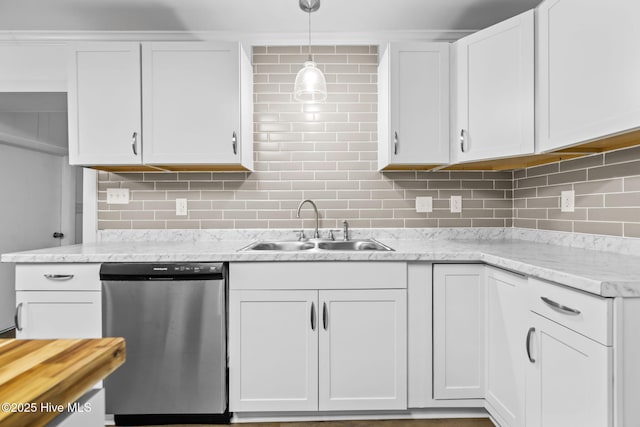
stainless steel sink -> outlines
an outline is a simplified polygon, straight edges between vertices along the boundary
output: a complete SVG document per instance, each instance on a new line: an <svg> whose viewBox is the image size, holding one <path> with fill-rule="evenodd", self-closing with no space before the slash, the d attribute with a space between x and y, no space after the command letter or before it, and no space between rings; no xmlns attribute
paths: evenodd
<svg viewBox="0 0 640 427"><path fill-rule="evenodd" d="M260 241L254 243L244 250L260 250L283 251L298 251L314 249L315 248L315 244L309 241Z"/></svg>
<svg viewBox="0 0 640 427"><path fill-rule="evenodd" d="M393 251L393 249L373 239L339 241L315 239L300 241L257 241L244 248L240 249L242 251Z"/></svg>
<svg viewBox="0 0 640 427"><path fill-rule="evenodd" d="M318 249L327 250L356 251L374 250L375 251L387 251L392 249L382 243L369 239L367 240L332 241L321 241L317 243Z"/></svg>

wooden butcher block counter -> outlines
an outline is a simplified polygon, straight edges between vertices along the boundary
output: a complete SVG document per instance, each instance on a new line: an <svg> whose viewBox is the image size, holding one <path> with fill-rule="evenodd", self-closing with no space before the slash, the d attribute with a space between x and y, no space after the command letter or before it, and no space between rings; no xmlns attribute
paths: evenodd
<svg viewBox="0 0 640 427"><path fill-rule="evenodd" d="M0 339L0 406L0 427L23 426L44 426L61 413L59 409L79 399L97 383L111 373L125 361L125 343L123 338L105 338L99 339L16 340L12 339Z"/></svg>

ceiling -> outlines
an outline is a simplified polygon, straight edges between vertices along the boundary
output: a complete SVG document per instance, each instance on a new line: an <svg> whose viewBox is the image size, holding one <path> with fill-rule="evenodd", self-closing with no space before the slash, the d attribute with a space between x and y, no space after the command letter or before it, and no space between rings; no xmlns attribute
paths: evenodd
<svg viewBox="0 0 640 427"><path fill-rule="evenodd" d="M298 0L0 0L0 31L211 31L253 33L298 33L307 31L307 15L298 8ZM471 31L481 29L536 6L541 0L322 0L320 9L312 15L312 28L314 33L335 33L413 31Z"/></svg>

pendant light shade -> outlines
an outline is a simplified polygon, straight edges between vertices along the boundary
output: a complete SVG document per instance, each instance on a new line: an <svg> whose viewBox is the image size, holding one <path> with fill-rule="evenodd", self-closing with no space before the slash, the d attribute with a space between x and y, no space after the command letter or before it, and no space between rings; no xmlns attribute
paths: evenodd
<svg viewBox="0 0 640 427"><path fill-rule="evenodd" d="M302 10L308 13L309 19L309 56L302 69L297 73L294 86L294 99L299 102L310 103L324 102L327 97L327 91L326 80L322 72L313 60L311 53L311 13L316 11L320 6L320 0L299 0L299 5Z"/></svg>
<svg viewBox="0 0 640 427"><path fill-rule="evenodd" d="M316 64L313 60L309 60L304 63L304 67L297 73L294 88L294 97L296 101L307 103L325 102L327 96L327 88L325 78L321 70L317 68Z"/></svg>

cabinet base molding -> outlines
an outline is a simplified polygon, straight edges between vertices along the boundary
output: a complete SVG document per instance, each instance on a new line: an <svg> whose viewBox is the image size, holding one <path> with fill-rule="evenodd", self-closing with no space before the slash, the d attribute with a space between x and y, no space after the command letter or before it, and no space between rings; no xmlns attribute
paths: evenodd
<svg viewBox="0 0 640 427"><path fill-rule="evenodd" d="M414 409L406 411L378 411L356 412L268 412L234 413L231 422L236 423L277 422L301 422L324 421L355 420L385 420L438 419L450 419L489 418L489 415L485 409L481 408L433 408L429 409Z"/></svg>

